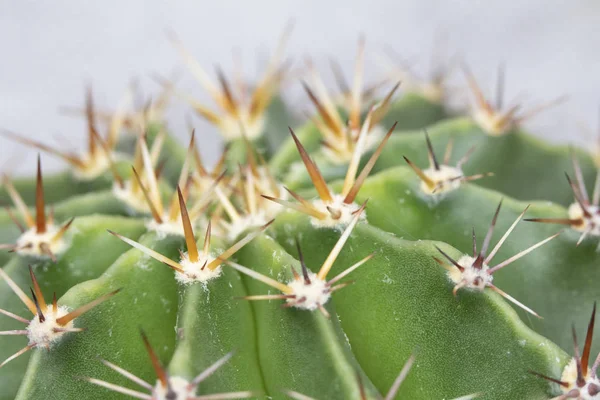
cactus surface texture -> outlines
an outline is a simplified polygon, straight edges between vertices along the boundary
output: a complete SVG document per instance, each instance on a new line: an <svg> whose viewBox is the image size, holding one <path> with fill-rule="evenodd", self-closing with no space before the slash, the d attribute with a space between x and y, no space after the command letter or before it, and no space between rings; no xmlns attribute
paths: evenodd
<svg viewBox="0 0 600 400"><path fill-rule="evenodd" d="M0 400L144 399L148 400L239 399L506 399L600 399L596 354L600 353L600 330L594 330L600 266L600 181L592 152L544 142L526 131L523 122L547 105L529 110L489 103L467 66L461 72L474 100L468 113L450 108L445 72L426 81L386 79L372 86L363 83L366 44L359 42L351 85L333 64L339 88L331 91L311 62L297 70L283 60L287 30L260 78L249 84L218 70L214 80L174 34L169 35L184 63L214 104L201 103L172 81L159 77L162 92L142 107L133 107L127 96L111 115L97 111L89 88L82 112L87 121L87 148L77 155L26 134L2 130L1 135L39 154L35 178L2 177L0 229ZM221 133L225 144L216 164L206 165L201 152L204 135L190 128L188 143L180 143L168 129L162 114L171 98L182 100ZM300 80L313 114L302 118L284 101L283 86ZM45 173L43 163L48 157L62 158L69 167L55 174Z"/></svg>

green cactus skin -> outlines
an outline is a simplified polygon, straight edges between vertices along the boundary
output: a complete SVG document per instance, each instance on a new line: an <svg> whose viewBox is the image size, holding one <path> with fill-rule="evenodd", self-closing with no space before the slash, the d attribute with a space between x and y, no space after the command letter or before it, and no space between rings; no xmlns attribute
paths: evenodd
<svg viewBox="0 0 600 400"><path fill-rule="evenodd" d="M14 257L2 269L24 290L31 286L28 265L32 265L45 298L52 299L53 293L60 297L76 284L96 278L102 274L111 263L127 250L127 246L113 241L106 233L106 229L117 226L135 238L146 230L140 220L98 215L78 218L71 227L68 233L69 247L64 254L59 254L57 263L21 257ZM27 365L30 354L26 354L13 361L4 368L0 377L0 399L14 399ZM25 317L23 305L4 281L0 280L0 309L4 309ZM5 337L0 348L0 357L4 360L25 346L26 342L22 336ZM23 329L22 324L9 318L0 318L0 331ZM98 250L90 251L89 245L94 249Z"/></svg>
<svg viewBox="0 0 600 400"><path fill-rule="evenodd" d="M597 238L591 237L576 246L580 233L568 228L560 236L547 245L495 274L495 281L499 287L541 315L543 319L539 320L519 310L521 316L528 326L567 350L572 344L572 337L565 325L573 322L579 326L585 324L589 317L589 307L596 299L595 290L598 259ZM420 193L419 180L411 169L398 166L368 178L358 197L358 202L370 197L368 217L369 223L402 238L410 240L437 238L467 253L471 250L471 228L475 229L479 236L484 235L492 218L495 206L503 196L499 193L467 184L437 200ZM520 222L498 253L495 259L504 260L561 230L560 225ZM508 228L529 203L517 201L504 197L503 206L497 222L494 238L499 238ZM563 207L545 202L532 202L525 217L564 218L568 215ZM596 332L593 353L600 352L600 334ZM376 196L384 191L386 196Z"/></svg>
<svg viewBox="0 0 600 400"><path fill-rule="evenodd" d="M0 399L35 400L125 399L164 400L173 396L158 395L177 382L206 378L192 388L199 400L234 391L228 398L362 400L479 398L494 400L542 400L556 397L575 381L573 359L563 350L573 348L568 325L585 326L596 298L598 257L596 230L582 242L575 222L556 238L560 225L514 221L526 210L525 218L564 218L574 213L565 209L582 190L564 181L563 172L582 166L575 180L591 184L596 171L591 155L562 146L551 146L515 127L521 119L510 120L489 137L471 118L451 116L444 106L412 92L388 104L397 86L376 106L364 111L354 84L351 107L327 104L348 115L349 126L333 123L342 161L330 159L320 142L319 121L301 124L296 137L287 139L287 127L297 124L276 89L283 81L279 50L255 90L260 103L230 95L227 79L220 72L218 86L200 80L221 109L216 113L192 101L195 110L222 130L229 148L222 157L229 173L221 175L223 164L207 174L193 150L177 143L161 119L132 115L126 123L135 134L110 143L125 155L116 165L122 179L131 179L131 161L141 184L132 201L148 203L152 216L132 211L107 190L115 179L108 171L88 182L76 181L70 170L46 178L46 204L53 204L57 223L77 217L64 238L67 246L54 261L15 254L0 256L0 363L27 346L41 344L0 367ZM519 257L482 284L460 287L455 278L467 262L471 272L487 273L470 260L475 235L478 244L503 242L493 261ZM74 319L74 326L86 331L61 333L66 322L50 318L59 339L47 349L33 330L45 322L39 298L50 299L55 292L60 306L74 310L89 304L95 305ZM477 145L464 169L465 174L495 173L471 184L454 169L428 170L432 151L440 156L450 140L453 144L452 162ZM7 211L0 212L0 240L11 244L19 235ZM22 179L15 185L29 206L36 205L36 180ZM583 355L600 352L600 333L588 329ZM147 146L163 139L159 180ZM380 143L366 142L370 120L385 128ZM516 306L518 301L544 317L540 320ZM193 235L206 229L214 237L210 243ZM141 389L123 371L128 371L146 382ZM238 121L246 122L247 138L240 136ZM539 375L565 380L562 388ZM31 301L12 286L12 282L26 292L31 287ZM191 55L174 39L189 64ZM202 194L213 195L213 203L204 204ZM282 185L298 191L287 196ZM494 214L494 232L486 235ZM304 165L309 168L315 187L308 178ZM362 71L360 49L356 70ZM345 183L336 181L350 171ZM145 125L144 136L134 130ZM422 129L428 128L429 147ZM0 200L10 200L2 190Z"/></svg>
<svg viewBox="0 0 600 400"><path fill-rule="evenodd" d="M548 394L547 384L528 374L524 364L535 363L544 371L555 370L555 374L560 374L558 366L565 364L568 359L564 353L549 341L536 334L519 321L514 312L496 294L467 294L457 299L452 296L452 286L444 272L431 257L439 254L429 241L415 242L397 239L375 228L363 224L357 226L346 247L336 262L338 266L349 265L372 251L377 253L371 261L353 273L356 284L342 291L333 299L345 333L362 368L382 392L389 388L406 359L416 349L416 366L401 387L399 394L400 398L452 398L469 393L484 392L486 399L545 399ZM321 250L307 253L306 258L307 265L319 265L338 235L334 230L312 230L306 218L290 212L279 216L274 225L276 236L289 252L293 246L287 238L298 235L302 247ZM490 335L480 326L494 326L494 334ZM453 255L458 253L453 249L448 249Z"/></svg>
<svg viewBox="0 0 600 400"><path fill-rule="evenodd" d="M59 301L74 308L90 301L108 291L123 287L122 291L102 305L79 318L78 325L86 327L87 332L75 334L57 344L47 353L44 349L35 351L29 364L16 399L107 399L107 392L80 379L64 379L65 376L78 377L91 376L123 384L124 380L115 378L115 373L100 363L96 357L101 357L135 373L141 378L150 381L153 372L138 335L139 329L143 329L153 340L153 344L162 361L170 358L175 348L176 333L174 328L177 316L178 300L177 287L170 270L146 257L141 257L137 250L126 251L99 279L87 281L73 287ZM171 237L157 242L155 234L149 233L140 238L141 242L172 257L176 255L179 239ZM119 244L115 238L105 237L113 246ZM115 394L114 399L126 398Z"/></svg>

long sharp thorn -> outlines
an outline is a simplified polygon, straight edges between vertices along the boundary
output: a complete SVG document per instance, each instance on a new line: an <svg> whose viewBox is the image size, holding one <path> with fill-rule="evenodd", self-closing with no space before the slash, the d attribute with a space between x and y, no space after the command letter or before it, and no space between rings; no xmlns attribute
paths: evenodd
<svg viewBox="0 0 600 400"><path fill-rule="evenodd" d="M184 271L183 267L178 263L172 260L153 250L119 234L109 230L107 231L126 243L148 255L156 260L165 264L174 270L178 272L183 273Z"/></svg>
<svg viewBox="0 0 600 400"><path fill-rule="evenodd" d="M313 398L300 393L295 391L287 390L289 391L285 391L285 394L291 398L295 400L317 400Z"/></svg>
<svg viewBox="0 0 600 400"><path fill-rule="evenodd" d="M569 387L569 383L561 381L561 380L550 377L547 375L541 374L538 372L533 371L529 370L529 373L538 377L557 384L563 387Z"/></svg>
<svg viewBox="0 0 600 400"><path fill-rule="evenodd" d="M476 150L476 146L471 146L463 156L456 164L457 168L461 169L464 164L469 160L471 156L474 152Z"/></svg>
<svg viewBox="0 0 600 400"><path fill-rule="evenodd" d="M286 200L282 200L274 197L262 194L261 197L279 204L285 207L293 209L300 212L311 216L321 220L327 218L327 214L325 214L317 210L308 203L308 205L303 203L299 204L294 203Z"/></svg>
<svg viewBox="0 0 600 400"><path fill-rule="evenodd" d="M46 255L48 257L54 262L58 261L57 260L56 256L52 251L48 243L44 242L38 245L40 249L42 254Z"/></svg>
<svg viewBox="0 0 600 400"><path fill-rule="evenodd" d="M295 241L298 255L305 284L310 286L311 282L309 275L308 270L308 269L305 263L304 259L298 239L296 237Z"/></svg>
<svg viewBox="0 0 600 400"><path fill-rule="evenodd" d="M317 109L318 113L326 125L329 129L337 134L339 134L342 128L338 124L334 117L330 114L326 107L322 104L307 84L303 82L302 84L304 89L308 95L311 101Z"/></svg>
<svg viewBox="0 0 600 400"><path fill-rule="evenodd" d="M326 280L327 275L331 269L334 263L346 242L350 236L355 226L358 222L366 206L367 202L365 201L346 228L322 265L317 275L318 279L322 280Z"/></svg>
<svg viewBox="0 0 600 400"><path fill-rule="evenodd" d="M375 253L372 253L362 259L336 276L326 283L329 287L342 279L358 268L371 259L375 256Z"/></svg>
<svg viewBox="0 0 600 400"><path fill-rule="evenodd" d="M145 135L141 135L139 141L140 141L139 146L140 146L143 163L144 173L145 171L148 187L148 192L160 216L164 214L163 206L159 190L156 176L154 172L153 161L154 155L158 155L162 145L161 143L165 136L161 135L157 136L152 147L152 156L150 153L147 144Z"/></svg>
<svg viewBox="0 0 600 400"><path fill-rule="evenodd" d="M30 212L28 207L23 200L21 196L15 188L8 176L4 175L2 181L12 201L19 212L22 216L25 221L26 225L30 228L35 226L35 222Z"/></svg>
<svg viewBox="0 0 600 400"><path fill-rule="evenodd" d="M487 271L491 274L519 259L534 250L560 235L561 231L535 244L513 256L499 264L498 264Z"/></svg>
<svg viewBox="0 0 600 400"><path fill-rule="evenodd" d="M4 130L0 130L0 135L21 143L27 146L33 147L47 153L52 154L62 159L75 167L84 168L86 167L86 164L80 159L76 156L70 154L64 153L40 142L21 137L14 133Z"/></svg>
<svg viewBox="0 0 600 400"><path fill-rule="evenodd" d="M356 375L357 382L359 387L359 394L360 400L367 400L367 395L365 389L364 382L363 384L362 378L359 372L357 372Z"/></svg>
<svg viewBox="0 0 600 400"><path fill-rule="evenodd" d="M579 161L575 155L573 150L571 148L571 157L577 183L581 197L585 204L589 206L589 196L585 184L581 168Z"/></svg>
<svg viewBox="0 0 600 400"><path fill-rule="evenodd" d="M223 400L242 399L259 396L256 392L246 391L241 391L239 392L235 392L219 393L203 395L189 397L188 400Z"/></svg>
<svg viewBox="0 0 600 400"><path fill-rule="evenodd" d="M56 242L60 240L65 234L72 224L75 218L73 216L71 219L66 222L52 238L51 240L52 242Z"/></svg>
<svg viewBox="0 0 600 400"><path fill-rule="evenodd" d="M237 116L238 114L238 108L237 103L231 91L230 85L221 68L217 67L216 69L217 73L217 77L220 85L222 94L223 94L224 104L226 108L232 115Z"/></svg>
<svg viewBox="0 0 600 400"><path fill-rule="evenodd" d="M215 269L226 260L259 235L263 233L274 221L274 218L268 222L260 227L249 233L243 238L234 244L226 250L217 258L209 263L207 266L211 271Z"/></svg>
<svg viewBox="0 0 600 400"><path fill-rule="evenodd" d="M89 154L93 157L96 152L96 137L94 133L97 133L96 130L95 116L93 99L93 95L91 86L88 86L86 90L85 109L88 131L88 148Z"/></svg>
<svg viewBox="0 0 600 400"><path fill-rule="evenodd" d="M291 299L296 298L296 295L289 295L279 294L277 295L260 295L246 296L236 297L236 299L247 300L251 301L264 300L274 300Z"/></svg>
<svg viewBox="0 0 600 400"><path fill-rule="evenodd" d="M163 223L162 217L155 205L153 200L150 194L145 186L142 181L135 167L136 166L132 166L133 175L142 191L143 194L150 209L152 215L155 221L159 224Z"/></svg>
<svg viewBox="0 0 600 400"><path fill-rule="evenodd" d="M464 267L462 266L445 252L440 248L437 246L434 247L449 261L457 268L458 268L460 272L464 271Z"/></svg>
<svg viewBox="0 0 600 400"><path fill-rule="evenodd" d="M164 388L168 387L169 383L168 376L166 371L162 365L157 355L151 345L145 332L141 331L141 335L147 352L150 358L157 377L161 383Z"/></svg>
<svg viewBox="0 0 600 400"><path fill-rule="evenodd" d="M385 136L362 170L344 199L344 204L350 204L354 201L364 182L370 173L382 152L384 147L391 135L395 129L397 122L395 122Z"/></svg>
<svg viewBox="0 0 600 400"><path fill-rule="evenodd" d="M340 65L336 60L331 58L329 61L330 67L333 73L338 88L342 94L348 94L351 90L348 84L345 79L342 69Z"/></svg>
<svg viewBox="0 0 600 400"><path fill-rule="evenodd" d="M290 132L298 150L308 173L321 199L322 200L327 203L331 202L333 199L330 192L326 182L318 168L314 162L310 158L310 157L304 148L291 128L288 128Z"/></svg>
<svg viewBox="0 0 600 400"><path fill-rule="evenodd" d="M534 311L503 291L496 286L489 284L488 287L492 290L496 292L514 304L538 318L543 318L539 315Z"/></svg>
<svg viewBox="0 0 600 400"><path fill-rule="evenodd" d="M121 289L117 289L102 296L80 307L60 318L56 319L56 321L59 325L63 326L67 324L71 321L80 316L86 313L115 295L121 291Z"/></svg>
<svg viewBox="0 0 600 400"><path fill-rule="evenodd" d="M52 306L52 310L55 315L58 311L57 296L55 291L53 294Z"/></svg>
<svg viewBox="0 0 600 400"><path fill-rule="evenodd" d="M230 352L218 360L193 379L189 384L195 387L205 380L230 360L233 356L235 352Z"/></svg>
<svg viewBox="0 0 600 400"><path fill-rule="evenodd" d="M345 195L349 192L355 182L358 168L366 143L372 118L374 107L372 107L369 111L364 122L362 127L359 132L357 140L352 153L350 162L348 163L347 170L342 190L342 194ZM350 144L352 140L350 137Z"/></svg>
<svg viewBox="0 0 600 400"><path fill-rule="evenodd" d="M7 206L4 207L4 208L7 213L7 214L9 217L21 232L22 233L23 233L27 230L25 228L14 214L12 210Z"/></svg>
<svg viewBox="0 0 600 400"><path fill-rule="evenodd" d="M454 143L453 138L450 138L447 143L445 151L443 160L443 164L448 165L452 154L453 144Z"/></svg>
<svg viewBox="0 0 600 400"><path fill-rule="evenodd" d="M417 166L412 162L405 156L403 156L403 157L406 162L413 170L418 176L427 186L432 188L435 186L435 182L427 176L423 170Z"/></svg>
<svg viewBox="0 0 600 400"><path fill-rule="evenodd" d="M36 230L38 234L42 234L46 232L47 229L44 196L44 193L42 176L40 155L38 153L37 164L36 193Z"/></svg>
<svg viewBox="0 0 600 400"><path fill-rule="evenodd" d="M396 396L401 384L406 378L412 367L415 360L415 356L413 353L407 361L403 367L399 375L398 375L384 399L385 400L393 400Z"/></svg>
<svg viewBox="0 0 600 400"><path fill-rule="evenodd" d="M488 230L485 237L479 254L481 259L485 258L488 249L492 236L497 220L502 204L503 200L502 198L499 203L495 212Z"/></svg>
<svg viewBox="0 0 600 400"><path fill-rule="evenodd" d="M36 344L30 344L8 358L6 360L0 364L0 368L1 368L11 361L17 358L28 351L36 347Z"/></svg>
<svg viewBox="0 0 600 400"><path fill-rule="evenodd" d="M190 261L194 263L199 260L199 254L192 226L185 202L183 195L179 186L177 186L177 191L183 226L188 254Z"/></svg>
<svg viewBox="0 0 600 400"><path fill-rule="evenodd" d="M592 203L594 206L598 206L600 202L600 170L598 170L595 181L594 185Z"/></svg>
<svg viewBox="0 0 600 400"><path fill-rule="evenodd" d="M226 263L238 271L247 275L268 285L274 288L279 290L285 294L292 294L292 289L288 285L284 284L266 276L248 268L233 262L227 259Z"/></svg>
<svg viewBox="0 0 600 400"><path fill-rule="evenodd" d="M428 130L424 129L424 133L425 135L428 152L429 160L430 160L430 164L435 170L439 170L440 166L435 154L434 150L427 131Z"/></svg>
<svg viewBox="0 0 600 400"><path fill-rule="evenodd" d="M30 321L6 310L2 309L0 309L0 314L2 314L18 321L24 323L28 325L30 322Z"/></svg>
<svg viewBox="0 0 600 400"><path fill-rule="evenodd" d="M576 365L577 374L576 383L579 388L585 386L585 380L582 369L582 362L580 354L578 341L574 324L572 324L572 333L574 349L574 357Z"/></svg>
<svg viewBox="0 0 600 400"><path fill-rule="evenodd" d="M473 252L472 256L475 257L477 256L477 247L476 238L475 229L473 226L472 231L472 248Z"/></svg>
<svg viewBox="0 0 600 400"><path fill-rule="evenodd" d="M585 340L584 348L582 354L581 362L582 368L582 373L585 378L587 378L588 368L590 357L591 347L593 338L593 334L595 322L596 306L596 301L594 304L591 317L589 322Z"/></svg>
<svg viewBox="0 0 600 400"><path fill-rule="evenodd" d="M1 267L0 269L0 277L4 279L8 285L13 291L27 307L31 311L33 315L37 315L37 309L34 303L18 286L6 273Z"/></svg>
<svg viewBox="0 0 600 400"><path fill-rule="evenodd" d="M549 108L554 107L568 100L568 95L562 95L550 101L541 104L529 110L518 118L517 122L520 123L529 119L533 117L543 111Z"/></svg>
<svg viewBox="0 0 600 400"><path fill-rule="evenodd" d="M135 375L124 369L108 361L104 360L100 360L103 364L121 375L139 386L151 391L153 390L153 386L148 383Z"/></svg>
<svg viewBox="0 0 600 400"><path fill-rule="evenodd" d="M330 319L330 315L329 313L322 304L318 304L318 308L321 313L322 313L325 318Z"/></svg>
<svg viewBox="0 0 600 400"><path fill-rule="evenodd" d="M203 253L205 257L207 257L210 251L211 233L212 227L211 229L212 224L211 220L209 220L207 226L204 242L203 249Z"/></svg>
<svg viewBox="0 0 600 400"><path fill-rule="evenodd" d="M572 189L574 196L580 207L583 213L586 217L590 217L591 215L586 206L586 204L582 198L582 194L580 193L579 189L571 179L569 175L566 172L565 175L568 182Z"/></svg>
<svg viewBox="0 0 600 400"><path fill-rule="evenodd" d="M376 108L373 113L372 126L378 123L382 120L389 109L389 105L391 101L394 94L400 86L402 82L398 81L392 89L382 101L377 104Z"/></svg>
<svg viewBox="0 0 600 400"><path fill-rule="evenodd" d="M513 223L498 242L493 249L485 259L484 263L489 264L493 258L499 250L505 241L512 232L518 223L523 217L531 205L527 205L520 215L516 219Z"/></svg>
<svg viewBox="0 0 600 400"><path fill-rule="evenodd" d="M466 76L471 91L475 97L477 106L483 109L490 114L494 112L493 107L488 103L483 94L474 76L466 64L462 63L461 65L464 72Z"/></svg>
<svg viewBox="0 0 600 400"><path fill-rule="evenodd" d="M578 247L585 239L590 233L591 231L590 229L586 229L580 236L577 242L576 243L576 247Z"/></svg>
<svg viewBox="0 0 600 400"><path fill-rule="evenodd" d="M17 336L28 335L29 331L27 330L12 330L10 331L0 331L0 336Z"/></svg>
<svg viewBox="0 0 600 400"><path fill-rule="evenodd" d="M551 223L559 224L564 225L578 225L583 222L582 221L578 219L558 218L527 218L523 220L529 222Z"/></svg>
<svg viewBox="0 0 600 400"><path fill-rule="evenodd" d="M104 388L118 393L138 399L143 400L152 400L153 396L137 391L133 390L101 380L96 379L92 378L82 378L86 381L90 383Z"/></svg>
<svg viewBox="0 0 600 400"><path fill-rule="evenodd" d="M29 269L30 277L32 281L33 285L33 290L37 298L39 303L39 307L44 314L47 310L47 305L43 296L43 294L40 287L36 277L34 273L33 274L33 269L31 265L29 265Z"/></svg>
<svg viewBox="0 0 600 400"><path fill-rule="evenodd" d="M329 293L333 293L339 290L351 285L355 283L354 279L353 281L349 281L335 285L330 287L329 292Z"/></svg>

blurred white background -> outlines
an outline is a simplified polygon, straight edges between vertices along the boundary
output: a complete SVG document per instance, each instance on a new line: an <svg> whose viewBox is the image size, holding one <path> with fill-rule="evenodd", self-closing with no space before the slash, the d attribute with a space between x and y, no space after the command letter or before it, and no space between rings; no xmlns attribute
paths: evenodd
<svg viewBox="0 0 600 400"><path fill-rule="evenodd" d="M322 71L331 77L326 63L330 56L339 60L349 76L352 70L358 34L365 33L367 40L367 81L374 81L383 71L374 60L377 53L390 46L407 59L427 65L436 31L445 37L449 54L461 52L486 90L493 88L497 65L504 62L507 72L507 99L525 93L531 103L565 94L571 95L568 102L541 115L528 125L534 132L558 141L572 141L584 145L593 143L591 134L586 135L581 125L596 130L600 103L600 3L593 0L492 0L318 1L314 0L196 1L127 0L77 1L56 0L49 2L0 0L0 127L53 144L57 136L69 138L61 141L63 148L82 147L85 136L84 119L59 115L59 106L82 106L85 83L92 82L99 108L114 109L132 78L139 78L146 93L158 92L158 87L150 77L155 72L167 75L177 68L183 72L179 85L210 104L208 97L193 81L164 33L167 28L173 29L207 70L212 71L216 63L231 71L233 49L241 49L248 79L256 76L258 63L269 55L287 21L293 17L296 25L286 52L299 62L309 53ZM0 169L17 174L28 173L34 169L35 153L0 137ZM169 126L181 138L188 137L184 116L191 114L188 106L176 99L168 112ZM210 158L219 144L219 136L212 127L195 117L206 155ZM300 109L307 105L294 83L290 88L291 105ZM56 169L63 165L59 160L46 156L43 167Z"/></svg>

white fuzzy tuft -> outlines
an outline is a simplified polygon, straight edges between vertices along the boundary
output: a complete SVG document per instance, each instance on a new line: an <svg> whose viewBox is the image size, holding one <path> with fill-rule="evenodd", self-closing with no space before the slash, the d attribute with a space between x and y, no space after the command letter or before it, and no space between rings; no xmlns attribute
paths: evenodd
<svg viewBox="0 0 600 400"><path fill-rule="evenodd" d="M490 113L482 109L478 109L474 112L473 117L474 121L487 133L492 136L500 136L506 133L513 126L512 121L508 121L504 119L503 115L499 113L494 112Z"/></svg>
<svg viewBox="0 0 600 400"><path fill-rule="evenodd" d="M569 206L568 211L568 215L569 219L582 219L584 223L580 226L573 226L573 230L574 229L581 232L589 231L589 234L596 236L600 236L600 210L598 206L591 205L586 208L591 215L591 217L586 217L579 203L575 202Z"/></svg>
<svg viewBox="0 0 600 400"><path fill-rule="evenodd" d="M61 328L73 328L73 321L71 321L67 324L63 326L59 325L56 320L68 314L70 310L66 307L62 306L58 308L56 314L49 309L44 315L45 321L40 323L38 316L34 317L27 328L28 334L29 344L34 344L38 347L50 347L58 341L66 332L54 332L54 329Z"/></svg>
<svg viewBox="0 0 600 400"><path fill-rule="evenodd" d="M491 284L493 280L493 276L488 273L489 266L484 263L481 269L474 268L473 265L475 258L464 254L457 262L460 265L465 269L461 272L458 268L454 267L448 272L448 276L454 284L463 283L465 288L481 291L489 284Z"/></svg>
<svg viewBox="0 0 600 400"><path fill-rule="evenodd" d="M183 268L184 272L182 273L177 271L175 272L176 280L180 283L186 285L197 283L205 283L220 276L222 272L222 269L220 265L213 270L206 268L202 269L202 267L213 261L216 258L210 255L205 255L200 251L198 262L192 262L187 258L187 254L183 255L185 256L180 262L180 264Z"/></svg>
<svg viewBox="0 0 600 400"><path fill-rule="evenodd" d="M167 388L163 387L160 381L157 382L153 390L152 395L152 400L186 400L193 397L194 395L193 389L190 389L190 382L183 378L176 376L169 378L169 382L171 393L168 393ZM170 394L176 397L166 397Z"/></svg>
<svg viewBox="0 0 600 400"><path fill-rule="evenodd" d="M68 246L68 243L63 237L58 240L53 240L54 236L60 231L60 227L54 225L48 224L46 232L42 234L38 234L35 227L30 229L25 232L17 239L16 244L17 248L16 252L21 255L45 259L49 256L42 251L42 245L46 245L53 255L57 255L65 251Z"/></svg>
<svg viewBox="0 0 600 400"><path fill-rule="evenodd" d="M435 195L449 192L458 189L462 183L461 179L464 178L464 172L459 168L446 165L439 165L440 169L430 168L423 170L425 175L435 183L434 187L429 187L425 182L421 182L421 190L425 193L431 195Z"/></svg>
<svg viewBox="0 0 600 400"><path fill-rule="evenodd" d="M592 395L589 394L589 388L590 384L600 387L600 380L596 377L585 376L586 383L583 387L579 388L576 383L577 377L577 370L576 361L573 357L564 369L560 380L569 384L569 387L560 387L564 394L569 392L574 389L578 389L580 393L577 399L582 400L600 400L600 394ZM587 371L590 371L589 367Z"/></svg>
<svg viewBox="0 0 600 400"><path fill-rule="evenodd" d="M312 201L312 205L319 211L327 215L327 217L323 220L313 217L310 218L312 225L317 228L328 227L344 227L348 225L354 217L354 213L361 207L355 203L347 204L343 202L345 196L334 194L332 202L328 203L323 202L320 198ZM341 216L335 220L327 209L328 205L332 209L340 212ZM362 212L360 219L362 220L366 220L366 212Z"/></svg>
<svg viewBox="0 0 600 400"><path fill-rule="evenodd" d="M319 306L327 303L331 296L329 288L326 284L326 282L318 278L317 275L309 271L308 274L311 282L310 284L306 284L303 278L289 282L288 284L296 298L287 299L288 303L294 304L294 307L307 310L316 310ZM302 299L306 299L301 302L298 301Z"/></svg>

